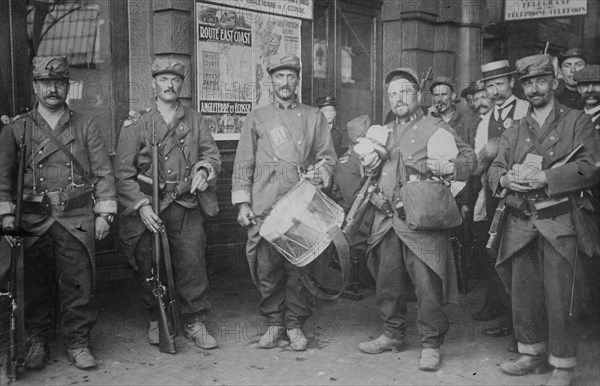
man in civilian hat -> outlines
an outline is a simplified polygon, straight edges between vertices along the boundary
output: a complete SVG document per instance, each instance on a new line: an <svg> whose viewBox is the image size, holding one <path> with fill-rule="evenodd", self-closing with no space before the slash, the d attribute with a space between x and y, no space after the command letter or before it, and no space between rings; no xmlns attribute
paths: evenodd
<svg viewBox="0 0 600 386"><path fill-rule="evenodd" d="M334 148L338 157L345 153L348 148L348 134L345 128L342 128L335 125L335 119L337 115L337 100L332 96L325 97L317 98L317 106L324 115L328 123L333 141Z"/></svg>
<svg viewBox="0 0 600 386"><path fill-rule="evenodd" d="M590 65L574 73L574 79L577 83L577 87L582 99L585 103L584 110L586 114L590 117L596 131L600 133L600 65ZM600 277L600 259L587 257L583 258L586 274L590 288L590 306L586 309L586 313L596 320L600 317L600 280L597 279ZM600 194L600 185L596 187L595 194Z"/></svg>
<svg viewBox="0 0 600 386"><path fill-rule="evenodd" d="M557 92L555 97L558 102L570 108L581 110L585 107L585 103L582 99L577 87L577 82L574 78L575 73L585 68L587 64L587 60L581 48L570 48L565 51L560 53L558 57L559 67L559 75L563 81L562 83L563 87L561 91Z"/></svg>
<svg viewBox="0 0 600 386"><path fill-rule="evenodd" d="M478 127L475 139L475 151L478 156L479 163L475 180L474 190L477 195L474 210L474 228L483 231L479 241L481 246L481 254L485 254L483 247L487 241L489 228L496 208L499 202L499 198L493 197L485 182L489 166L496 156L499 140L503 132L511 126L514 120L522 118L526 113L529 105L527 101L516 98L513 94L515 70L511 69L507 60L501 60L481 65L482 81L485 86L488 99L494 103L494 108L484 115ZM487 321L502 317L500 324L485 330L484 334L493 337L507 336L512 334L512 322L510 300L500 281L491 261L485 257L488 280L483 308L471 316L477 321Z"/></svg>
<svg viewBox="0 0 600 386"><path fill-rule="evenodd" d="M117 207L114 174L101 133L109 128L100 126L91 118L70 110L66 103L69 87L69 66L65 57L55 56L33 58L33 87L37 101L34 108L3 129L0 138L0 215L3 227L13 227L15 218L16 171L18 164L18 149L23 135L28 155L27 156L24 185L24 200L31 209L22 213L23 228L36 236L24 238L25 256L25 325L30 344L24 363L26 369L40 369L45 367L51 357L47 341L51 326L51 310L56 303L54 285L58 285L61 302L61 328L67 340L69 358L80 369L91 369L97 364L89 349L91 331L97 320L97 306L94 298L95 286L95 241L106 238ZM14 247L15 240L12 236L5 236L8 243ZM10 259L10 254L1 257Z"/></svg>
<svg viewBox="0 0 600 386"><path fill-rule="evenodd" d="M164 228L167 236L175 281L174 285L176 294L169 294L179 300L179 310L183 317L185 337L201 348L208 349L216 348L219 344L208 332L204 323L211 307L207 297L208 282L205 259L206 236L202 225L206 216L215 216L218 210L215 191L216 179L221 167L219 151L208 127L208 121L201 115L180 103L179 96L186 74L186 66L180 60L158 57L152 63L152 87L156 93L155 106L141 113L131 113L121 130L114 164L116 168L118 199L124 209L121 216L120 237L123 251L139 274L143 284L142 301L150 316L147 341L153 345L159 345L159 309L152 291L153 283L147 279L153 278L152 244L153 234ZM156 214L152 208L152 144L155 137L158 142L159 156L159 182L164 185L159 204L160 212Z"/></svg>
<svg viewBox="0 0 600 386"><path fill-rule="evenodd" d="M307 350L308 342L302 330L305 322L312 314L311 295L302 283L298 269L261 237L259 232L264 220L265 213L299 182L301 177L308 179L312 184L328 186L337 160L326 118L318 109L300 103L296 94L300 79L300 59L294 55L287 55L266 67L272 82L273 100L272 104L253 110L245 119L235 157L232 190L232 203L238 207L238 224L248 228L248 238L246 251L252 277L260 292L259 313L267 318L268 329L260 339L258 345L266 349L276 347L286 329L293 351ZM312 166L322 161L322 166L316 169Z"/></svg>
<svg viewBox="0 0 600 386"><path fill-rule="evenodd" d="M496 264L497 270L512 298L515 332L518 343L519 359L501 364L500 368L505 374L518 375L544 371L548 363L555 367L548 385L569 385L574 375L577 352L576 317L571 312L574 282L582 272L575 269L579 251L584 251L585 244L578 244L578 234L586 231L573 221L573 205L589 207L591 198L585 191L599 183L600 177L600 137L583 111L573 110L555 101L554 90L557 86L550 54L530 56L517 60L516 66L524 92L531 105L527 115L514 123L502 136L497 157L490 168L489 186L496 195L506 188L506 219ZM584 147L575 154L571 153L581 143Z"/></svg>
<svg viewBox="0 0 600 386"><path fill-rule="evenodd" d="M457 301L456 272L447 230L433 231L415 231L409 228L401 213L395 209L385 211L386 207L396 208L397 201L401 196L401 177L398 173L399 156L408 170L419 170L425 179L436 176L450 180L464 181L468 178L476 159L473 150L458 137L450 126L441 119L424 115L419 106L421 95L421 86L416 70L409 68L399 68L389 72L384 80L390 106L396 116L395 120L384 127L390 132L386 146L391 158L383 161L375 151L362 155L361 160L368 174L380 174L379 184L381 201L389 203L376 211L373 225L367 248L369 267L376 281L376 299L383 325L383 333L376 339L358 344L359 349L365 353L376 354L386 351L401 351L406 347L405 335L407 311L405 287L405 277L410 276L416 288L418 313L417 321L421 340L421 354L419 368L424 371L436 371L441 367L440 347L448 327L448 320L443 309L444 303ZM432 143L445 143L457 153L451 160L432 160L427 157ZM435 249L423 248L427 245L435 245Z"/></svg>

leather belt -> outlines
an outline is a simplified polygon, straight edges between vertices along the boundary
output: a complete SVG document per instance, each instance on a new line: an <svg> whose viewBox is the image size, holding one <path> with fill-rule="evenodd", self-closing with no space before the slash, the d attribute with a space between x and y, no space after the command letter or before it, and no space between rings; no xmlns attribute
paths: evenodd
<svg viewBox="0 0 600 386"><path fill-rule="evenodd" d="M549 198L544 194L545 198L541 198L541 196L537 195L518 193L511 193L506 198L506 211L509 213L521 218L546 219L552 218L569 212L572 208L571 204L567 197L557 198Z"/></svg>

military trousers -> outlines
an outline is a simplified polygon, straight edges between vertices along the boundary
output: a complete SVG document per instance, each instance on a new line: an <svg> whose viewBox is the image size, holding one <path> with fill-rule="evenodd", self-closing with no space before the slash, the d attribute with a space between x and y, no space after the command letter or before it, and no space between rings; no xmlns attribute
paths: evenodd
<svg viewBox="0 0 600 386"><path fill-rule="evenodd" d="M401 241L392 228L374 249L372 256L372 273L376 283L376 301L383 324L384 334L391 338L400 338L407 333L407 316L406 281L408 277L414 283L417 300L417 325L421 340L422 348L439 348L443 342L443 338L449 327L448 319L443 309L443 295L442 282L435 272L430 268Z"/></svg>
<svg viewBox="0 0 600 386"><path fill-rule="evenodd" d="M207 297L208 282L205 259L206 235L203 226L203 217L199 208L188 209L174 202L160 213L160 217L165 227L169 244L174 280L175 294L184 322L191 323L198 321L204 321L210 309L210 304ZM157 320L159 316L157 303L152 291L154 283L146 279L153 277L153 268L155 264L152 251L153 245L153 234L146 229L135 248L135 255L141 277L143 289L142 299L144 307L148 309L152 320ZM161 281L166 285L166 277L163 264L161 271Z"/></svg>
<svg viewBox="0 0 600 386"><path fill-rule="evenodd" d="M97 308L93 288L93 269L90 257L86 248L80 241L57 222L54 222L48 230L30 247L25 252L24 268L25 324L31 341L38 342L46 340L50 329L52 309L56 302L57 286L60 299L59 308L62 334L67 338L67 344L70 349L88 347L90 333L97 320Z"/></svg>
<svg viewBox="0 0 600 386"><path fill-rule="evenodd" d="M535 237L519 250L508 260L501 264L497 268L511 294L513 314L513 323L520 353L532 355L548 353L550 365L562 368L573 368L576 364L577 346L576 323L576 314L570 315L571 290L573 282L573 268L566 258L559 253L542 235L538 233ZM566 237L560 242L572 244L573 255L575 252L575 237ZM528 236L536 232L529 220L518 220L524 226L529 222Z"/></svg>
<svg viewBox="0 0 600 386"><path fill-rule="evenodd" d="M261 298L259 304L259 313L267 318L268 326L284 326L288 329L297 328L302 328L305 322L312 314L313 298L302 282L297 267L292 264L265 240L261 239L257 248L257 259L256 274Z"/></svg>

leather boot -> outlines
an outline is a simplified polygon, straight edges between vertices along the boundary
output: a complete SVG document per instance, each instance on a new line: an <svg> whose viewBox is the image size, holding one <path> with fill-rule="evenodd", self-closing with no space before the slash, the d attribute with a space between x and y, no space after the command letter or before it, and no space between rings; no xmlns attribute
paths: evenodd
<svg viewBox="0 0 600 386"><path fill-rule="evenodd" d="M574 376L574 370L572 369L555 368L552 373L551 377L546 385L549 386L570 386Z"/></svg>
<svg viewBox="0 0 600 386"><path fill-rule="evenodd" d="M206 329L205 324L199 321L190 324L186 324L184 328L184 336L189 340L195 343L195 345L201 348L206 349L212 349L218 347L218 344L214 337L213 338Z"/></svg>
<svg viewBox="0 0 600 386"><path fill-rule="evenodd" d="M158 321L150 321L147 338L148 342L152 345L159 345L159 326Z"/></svg>
<svg viewBox="0 0 600 386"><path fill-rule="evenodd" d="M358 346L359 350L365 353L372 354L376 354L391 350L391 351L395 352L399 352L405 349L406 343L403 338L397 339L390 338L383 334L374 340L366 342L360 343Z"/></svg>
<svg viewBox="0 0 600 386"><path fill-rule="evenodd" d="M68 357L71 362L74 363L77 368L85 370L91 369L96 367L97 365L95 358L92 355L88 347L81 347L83 348L68 349Z"/></svg>
<svg viewBox="0 0 600 386"><path fill-rule="evenodd" d="M440 369L441 363L440 354L439 349L435 348L423 348L422 351L419 364L419 369L423 371L436 371Z"/></svg>
<svg viewBox="0 0 600 386"><path fill-rule="evenodd" d="M31 370L39 370L44 368L47 364L50 358L50 350L46 342L33 342L30 347L26 355L24 362L24 368Z"/></svg>
<svg viewBox="0 0 600 386"><path fill-rule="evenodd" d="M515 361L511 361L503 363L499 366L501 371L509 375L518 376L524 375L532 372L538 374L547 372L551 369L548 363L546 354L542 354L534 356L523 354Z"/></svg>
<svg viewBox="0 0 600 386"><path fill-rule="evenodd" d="M304 351L307 349L308 343L307 339L304 335L302 329L298 328L287 329L287 334L290 340L291 348L295 351Z"/></svg>
<svg viewBox="0 0 600 386"><path fill-rule="evenodd" d="M284 327L280 326L269 326L265 334L260 338L259 343L259 347L267 349L276 347L283 334Z"/></svg>

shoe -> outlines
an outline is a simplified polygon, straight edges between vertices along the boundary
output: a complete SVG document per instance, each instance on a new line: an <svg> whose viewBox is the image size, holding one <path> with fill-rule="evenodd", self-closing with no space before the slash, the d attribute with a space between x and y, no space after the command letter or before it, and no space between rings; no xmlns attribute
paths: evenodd
<svg viewBox="0 0 600 386"><path fill-rule="evenodd" d="M499 366L501 371L509 375L518 376L524 375L532 372L538 374L544 373L550 370L551 368L548 363L546 354L542 354L534 356L522 354L516 361L505 362Z"/></svg>
<svg viewBox="0 0 600 386"><path fill-rule="evenodd" d="M475 313L471 315L471 318L476 321L490 321L498 318L503 315L503 312L497 307L484 306L484 307Z"/></svg>
<svg viewBox="0 0 600 386"><path fill-rule="evenodd" d="M404 350L406 343L403 338L399 339L395 339L387 337L384 333L374 340L366 342L359 343L358 347L360 351L370 354L378 354L390 350L395 353Z"/></svg>
<svg viewBox="0 0 600 386"><path fill-rule="evenodd" d="M259 339L259 347L267 349L276 347L283 334L284 327L280 326L269 326L269 327L263 336Z"/></svg>
<svg viewBox="0 0 600 386"><path fill-rule="evenodd" d="M304 335L302 329L298 328L287 329L287 334L290 340L291 348L295 351L304 351L307 349L308 343L307 339Z"/></svg>
<svg viewBox="0 0 600 386"><path fill-rule="evenodd" d="M159 326L158 321L150 321L147 338L149 343L152 345L159 345Z"/></svg>
<svg viewBox="0 0 600 386"><path fill-rule="evenodd" d="M189 340L195 343L195 345L203 349L212 349L218 347L218 344L214 337L212 337L206 329L204 323L198 321L190 324L186 324L183 331L185 337Z"/></svg>
<svg viewBox="0 0 600 386"><path fill-rule="evenodd" d="M81 347L83 348L68 349L68 357L70 362L74 363L77 368L86 370L94 368L98 365L95 359L92 355L88 347Z"/></svg>
<svg viewBox="0 0 600 386"><path fill-rule="evenodd" d="M552 373L551 377L546 385L549 386L569 386L573 380L574 374L573 369L555 368Z"/></svg>
<svg viewBox="0 0 600 386"><path fill-rule="evenodd" d="M502 323L501 322L498 326L485 329L484 332L485 335L491 337L505 337L513 334L513 326Z"/></svg>
<svg viewBox="0 0 600 386"><path fill-rule="evenodd" d="M440 354L439 349L433 348L423 348L422 351L419 364L419 369L423 371L436 371L440 369L441 363Z"/></svg>
<svg viewBox="0 0 600 386"><path fill-rule="evenodd" d="M30 347L26 355L24 362L24 368L31 370L36 370L43 369L47 364L50 358L50 350L46 342L33 342Z"/></svg>

